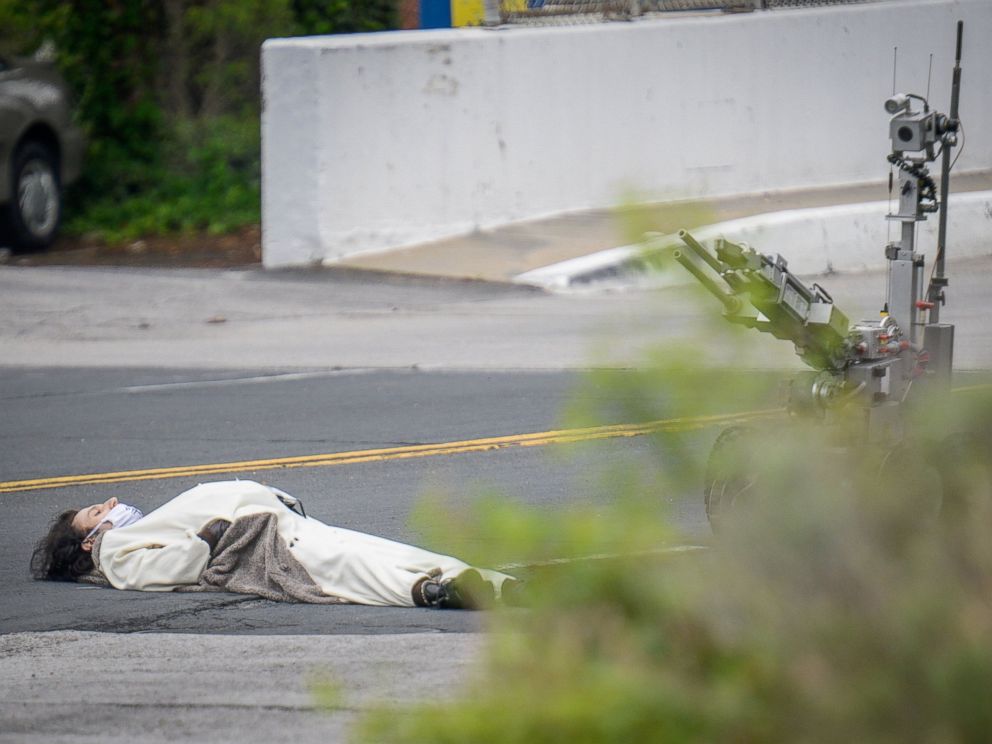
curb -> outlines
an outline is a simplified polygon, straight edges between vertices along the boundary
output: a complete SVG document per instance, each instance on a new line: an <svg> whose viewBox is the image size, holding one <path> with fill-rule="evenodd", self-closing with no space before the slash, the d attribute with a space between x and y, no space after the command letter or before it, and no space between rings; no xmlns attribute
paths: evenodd
<svg viewBox="0 0 992 744"><path fill-rule="evenodd" d="M814 275L838 272L864 272L885 266L884 247L897 237L893 223L885 217L894 207L888 200L833 206L784 210L721 222L694 229L693 234L700 242L723 236L735 242L749 243L765 254L783 254L796 274ZM620 246L526 272L514 277L514 281L537 286L552 291L569 291L640 286L660 287L693 283L689 276L651 270L649 258L670 246L681 244L675 235L648 235L642 244ZM975 257L992 254L992 190L951 195L948 218L949 256L953 258ZM920 225L918 238L924 254L935 251L938 220L932 219Z"/></svg>

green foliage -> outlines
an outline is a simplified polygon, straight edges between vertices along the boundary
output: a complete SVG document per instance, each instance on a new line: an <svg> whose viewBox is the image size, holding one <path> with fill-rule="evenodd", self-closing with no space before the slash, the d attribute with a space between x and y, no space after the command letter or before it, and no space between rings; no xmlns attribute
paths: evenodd
<svg viewBox="0 0 992 744"><path fill-rule="evenodd" d="M111 188L106 192L92 197L66 223L67 231L83 234L99 233L107 242L121 242L145 235L199 232L222 234L258 221L260 190L259 128L257 119L223 116L201 122L179 122L162 140L159 165L148 168L143 175L147 182L143 188L127 196L127 186Z"/></svg>
<svg viewBox="0 0 992 744"><path fill-rule="evenodd" d="M114 243L144 235L204 230L217 234L260 220L259 56L261 42L272 36L381 30L394 27L392 0L315 2L310 0L57 0L0 0L0 46L21 55L31 53L45 41L53 42L59 67L78 98L77 114L89 143L83 178L68 195L65 232L87 233Z"/></svg>
<svg viewBox="0 0 992 744"><path fill-rule="evenodd" d="M455 700L396 710L384 707L366 716L357 738L367 742L513 744L664 742L670 744L985 742L992 720L984 695L992 679L992 473L987 457L992 429L992 397L986 384L917 408L919 440L908 440L909 456L895 459L872 447L843 447L837 429L784 418L750 418L750 432L732 465L738 472L758 474L709 549L674 551L673 545L699 543L700 534L678 535L670 513L672 500L700 499L703 459L717 432L706 425L713 413L764 409L773 397L772 375L721 368L719 353L759 338L753 332L738 339L701 335L708 343L693 348L677 345L655 353L652 364L636 372L591 373L569 416L574 425L656 422L647 457L618 460L603 479L597 501L550 512L529 508L492 496L468 508L431 503L419 525L433 525L438 546L465 550L475 563L523 562L532 607L492 613L490 646L481 671ZM944 502L968 505L936 516L940 490L917 486L945 476ZM949 441L955 456L933 461L927 456ZM600 444L587 444L575 455L585 461Z"/></svg>
<svg viewBox="0 0 992 744"><path fill-rule="evenodd" d="M0 54L6 55L23 56L29 55L40 47L43 37L37 19L28 5L14 0L0 0Z"/></svg>
<svg viewBox="0 0 992 744"><path fill-rule="evenodd" d="M139 163L154 162L163 116L156 101L156 53L159 47L158 29L163 26L158 4L146 2L107 3L100 0L85 0L69 3L52 0L37 0L33 4L41 33L54 43L59 66L77 97L77 114L95 148L91 162L94 187L102 188L123 178L126 188L138 189L147 184L126 169L112 169L106 166L116 160Z"/></svg>
<svg viewBox="0 0 992 744"><path fill-rule="evenodd" d="M292 35L296 23L285 0L215 0L205 3L194 3L187 0L172 0L176 8L170 18L171 25L168 46L169 56L177 69L164 70L169 90L167 105L181 117L210 117L222 114L257 117L259 109L260 65L260 46L267 37Z"/></svg>
<svg viewBox="0 0 992 744"><path fill-rule="evenodd" d="M388 30L397 27L396 3L391 0L368 0L358 3L351 0L291 0L292 11L298 25L299 32L303 34L319 34L369 32Z"/></svg>

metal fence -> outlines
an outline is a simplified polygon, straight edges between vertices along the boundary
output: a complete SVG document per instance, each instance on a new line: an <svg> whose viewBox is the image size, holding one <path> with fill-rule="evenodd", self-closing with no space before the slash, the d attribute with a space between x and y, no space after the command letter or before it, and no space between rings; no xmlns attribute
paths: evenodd
<svg viewBox="0 0 992 744"><path fill-rule="evenodd" d="M782 8L814 7L874 2L879 0L497 0L490 0L487 4L487 18L490 23L515 24L534 24L538 25L580 23L620 20L628 20L639 17L676 12L698 11L721 12L744 12Z"/></svg>

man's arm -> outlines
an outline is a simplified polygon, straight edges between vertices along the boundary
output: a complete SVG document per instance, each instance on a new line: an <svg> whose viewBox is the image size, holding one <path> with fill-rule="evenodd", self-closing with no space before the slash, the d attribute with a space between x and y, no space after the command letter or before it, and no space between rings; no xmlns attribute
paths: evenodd
<svg viewBox="0 0 992 744"><path fill-rule="evenodd" d="M218 518L210 522L197 533L197 537L206 542L209 547L211 557L213 556L220 540L232 523L225 519Z"/></svg>
<svg viewBox="0 0 992 744"><path fill-rule="evenodd" d="M209 544L190 529L183 538L166 545L151 544L128 546L112 551L107 550L106 538L100 556L100 568L114 588L149 591L170 591L178 586L196 584L210 557L211 548Z"/></svg>

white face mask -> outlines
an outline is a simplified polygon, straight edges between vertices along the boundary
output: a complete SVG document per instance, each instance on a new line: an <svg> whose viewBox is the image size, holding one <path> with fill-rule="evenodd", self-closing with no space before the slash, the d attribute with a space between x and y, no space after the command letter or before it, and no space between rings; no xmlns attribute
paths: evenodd
<svg viewBox="0 0 992 744"><path fill-rule="evenodd" d="M93 528L84 540L93 537L98 531L103 524L109 522L113 528L125 527L138 521L143 517L143 513L135 507L123 503L119 503L111 509L100 523Z"/></svg>

